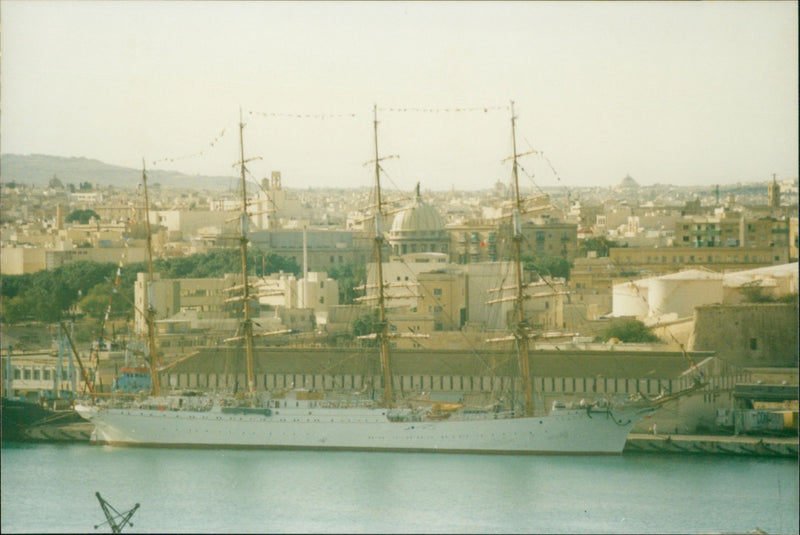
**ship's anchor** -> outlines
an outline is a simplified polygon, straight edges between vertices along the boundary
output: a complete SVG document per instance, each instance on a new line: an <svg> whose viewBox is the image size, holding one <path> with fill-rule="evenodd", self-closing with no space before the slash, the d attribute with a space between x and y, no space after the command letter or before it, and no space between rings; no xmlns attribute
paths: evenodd
<svg viewBox="0 0 800 535"><path fill-rule="evenodd" d="M126 525L133 526L133 523L129 521L140 506L137 502L134 507L126 512L120 513L104 499L101 496L99 492L96 492L96 496L99 502L107 520L99 525L95 525L94 530L107 523L111 528L113 533L120 533Z"/></svg>

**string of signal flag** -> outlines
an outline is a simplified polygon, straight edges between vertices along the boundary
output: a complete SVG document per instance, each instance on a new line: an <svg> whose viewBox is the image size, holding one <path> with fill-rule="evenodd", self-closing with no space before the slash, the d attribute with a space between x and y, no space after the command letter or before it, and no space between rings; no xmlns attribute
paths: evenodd
<svg viewBox="0 0 800 535"><path fill-rule="evenodd" d="M432 113L452 113L475 112L480 112L487 113L490 111L505 111L509 110L509 106L489 106L485 107L470 107L448 108L430 108L400 107L378 108L379 111L398 112L409 112Z"/></svg>
<svg viewBox="0 0 800 535"><path fill-rule="evenodd" d="M428 108L408 107L393 107L377 108L381 111L405 113L472 113L479 112L484 113L509 110L509 106L479 106L473 107ZM265 117L321 120L336 119L350 119L359 117L364 114L350 113L308 113L286 112L271 112L252 110L248 110L248 115ZM226 126L212 140L207 143L204 149L192 153L179 156L166 157L152 161L153 167L164 162L173 162L202 157L209 153L224 137L230 128Z"/></svg>
<svg viewBox="0 0 800 535"><path fill-rule="evenodd" d="M166 161L171 162L200 157L206 155L224 136L229 127L225 127L207 144L207 148L194 153L176 157L167 157L152 161L152 165L154 166L161 162L165 162Z"/></svg>

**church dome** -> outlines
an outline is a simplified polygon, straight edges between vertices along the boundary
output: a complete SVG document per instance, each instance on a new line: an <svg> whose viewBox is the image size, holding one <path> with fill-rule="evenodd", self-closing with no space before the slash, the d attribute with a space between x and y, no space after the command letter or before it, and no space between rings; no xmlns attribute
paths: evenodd
<svg viewBox="0 0 800 535"><path fill-rule="evenodd" d="M449 240L442 217L435 208L422 201L419 184L417 184L416 198L413 204L399 213L394 217L389 235L389 242L396 254L403 254L421 252L447 252Z"/></svg>
<svg viewBox="0 0 800 535"><path fill-rule="evenodd" d="M630 175L626 175L619 183L616 187L616 189L638 189L640 186Z"/></svg>
<svg viewBox="0 0 800 535"><path fill-rule="evenodd" d="M438 233L444 230L444 224L440 215L437 210L423 201L418 195L414 204L395 215L390 231L392 234L401 233L408 236L413 235L430 235L427 233Z"/></svg>

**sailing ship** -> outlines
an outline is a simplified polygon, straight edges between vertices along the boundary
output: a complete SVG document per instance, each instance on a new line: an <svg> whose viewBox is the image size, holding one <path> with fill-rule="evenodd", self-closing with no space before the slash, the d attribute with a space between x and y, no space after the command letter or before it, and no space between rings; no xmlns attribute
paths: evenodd
<svg viewBox="0 0 800 535"><path fill-rule="evenodd" d="M251 448L507 453L620 454L633 425L656 410L665 399L648 399L639 395L623 401L600 399L591 403L554 403L548 412L544 406L535 411L528 350L534 333L524 319L525 287L520 259L522 201L519 194L515 124L512 101L511 112L514 193L513 242L516 264L514 291L515 321L511 327L524 388L524 408L496 406L479 410L456 403L430 401L422 404L394 398L390 337L382 268L382 246L385 240L381 223L384 209L381 197L377 107L373 108L375 184L374 244L377 273L378 330L373 336L379 351L382 378L375 388L384 390L381 401L365 400L355 395L313 392L303 389L274 392L256 392L253 368L253 336L247 266L247 202L243 134L244 122L239 121L241 185L242 192L240 250L241 254L243 319L238 339L243 340L247 372L247 395L238 397L215 395L159 395L154 382L154 396L124 407L91 403L77 407L82 416L96 425L90 441L97 444L168 447Z"/></svg>

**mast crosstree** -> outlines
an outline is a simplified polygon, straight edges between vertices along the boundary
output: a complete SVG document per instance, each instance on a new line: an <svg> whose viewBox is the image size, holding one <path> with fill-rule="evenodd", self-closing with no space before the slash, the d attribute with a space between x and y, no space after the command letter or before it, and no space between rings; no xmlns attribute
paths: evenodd
<svg viewBox="0 0 800 535"><path fill-rule="evenodd" d="M518 168L515 126L514 101L511 102L512 154L513 161L512 168L512 173L514 184L514 204L512 222L513 227L512 242L514 246L516 290L515 310L516 322L513 329L513 334L516 340L523 379L525 402L525 413L528 417L533 415L533 398L529 354L529 336L524 314L524 301L523 270L521 260L521 243L523 239L521 223L522 202L519 191Z"/></svg>
<svg viewBox="0 0 800 535"><path fill-rule="evenodd" d="M385 240L382 229L383 211L380 184L380 160L378 146L378 132L377 107L375 103L373 110L375 165L376 208L375 219L375 239L377 280L378 294L378 310L379 314L378 321L378 335L380 350L380 358L384 379L384 405L388 408L392 406L393 397L392 392L392 376L389 352L389 342L388 323L386 318L385 299L385 292L383 276L382 255L382 247Z"/></svg>
<svg viewBox="0 0 800 535"><path fill-rule="evenodd" d="M247 262L248 226L246 179L246 171L244 154L243 135L244 124L242 118L242 114L240 109L239 131L240 143L240 161L242 198L240 219L241 219L240 249L243 295L243 316L242 327L245 344L247 373L248 391L252 398L255 393L255 386L253 348L253 323L251 317Z"/></svg>
<svg viewBox="0 0 800 535"><path fill-rule="evenodd" d="M152 388L152 392L155 397L159 396L160 390L158 367L157 351L155 339L155 332L156 310L154 304L154 274L152 254L152 238L149 214L149 201L147 185L147 178L144 157L142 164L142 171L143 189L145 204L145 223L148 266L147 309L145 313L145 318L148 330L148 345L150 364Z"/></svg>

